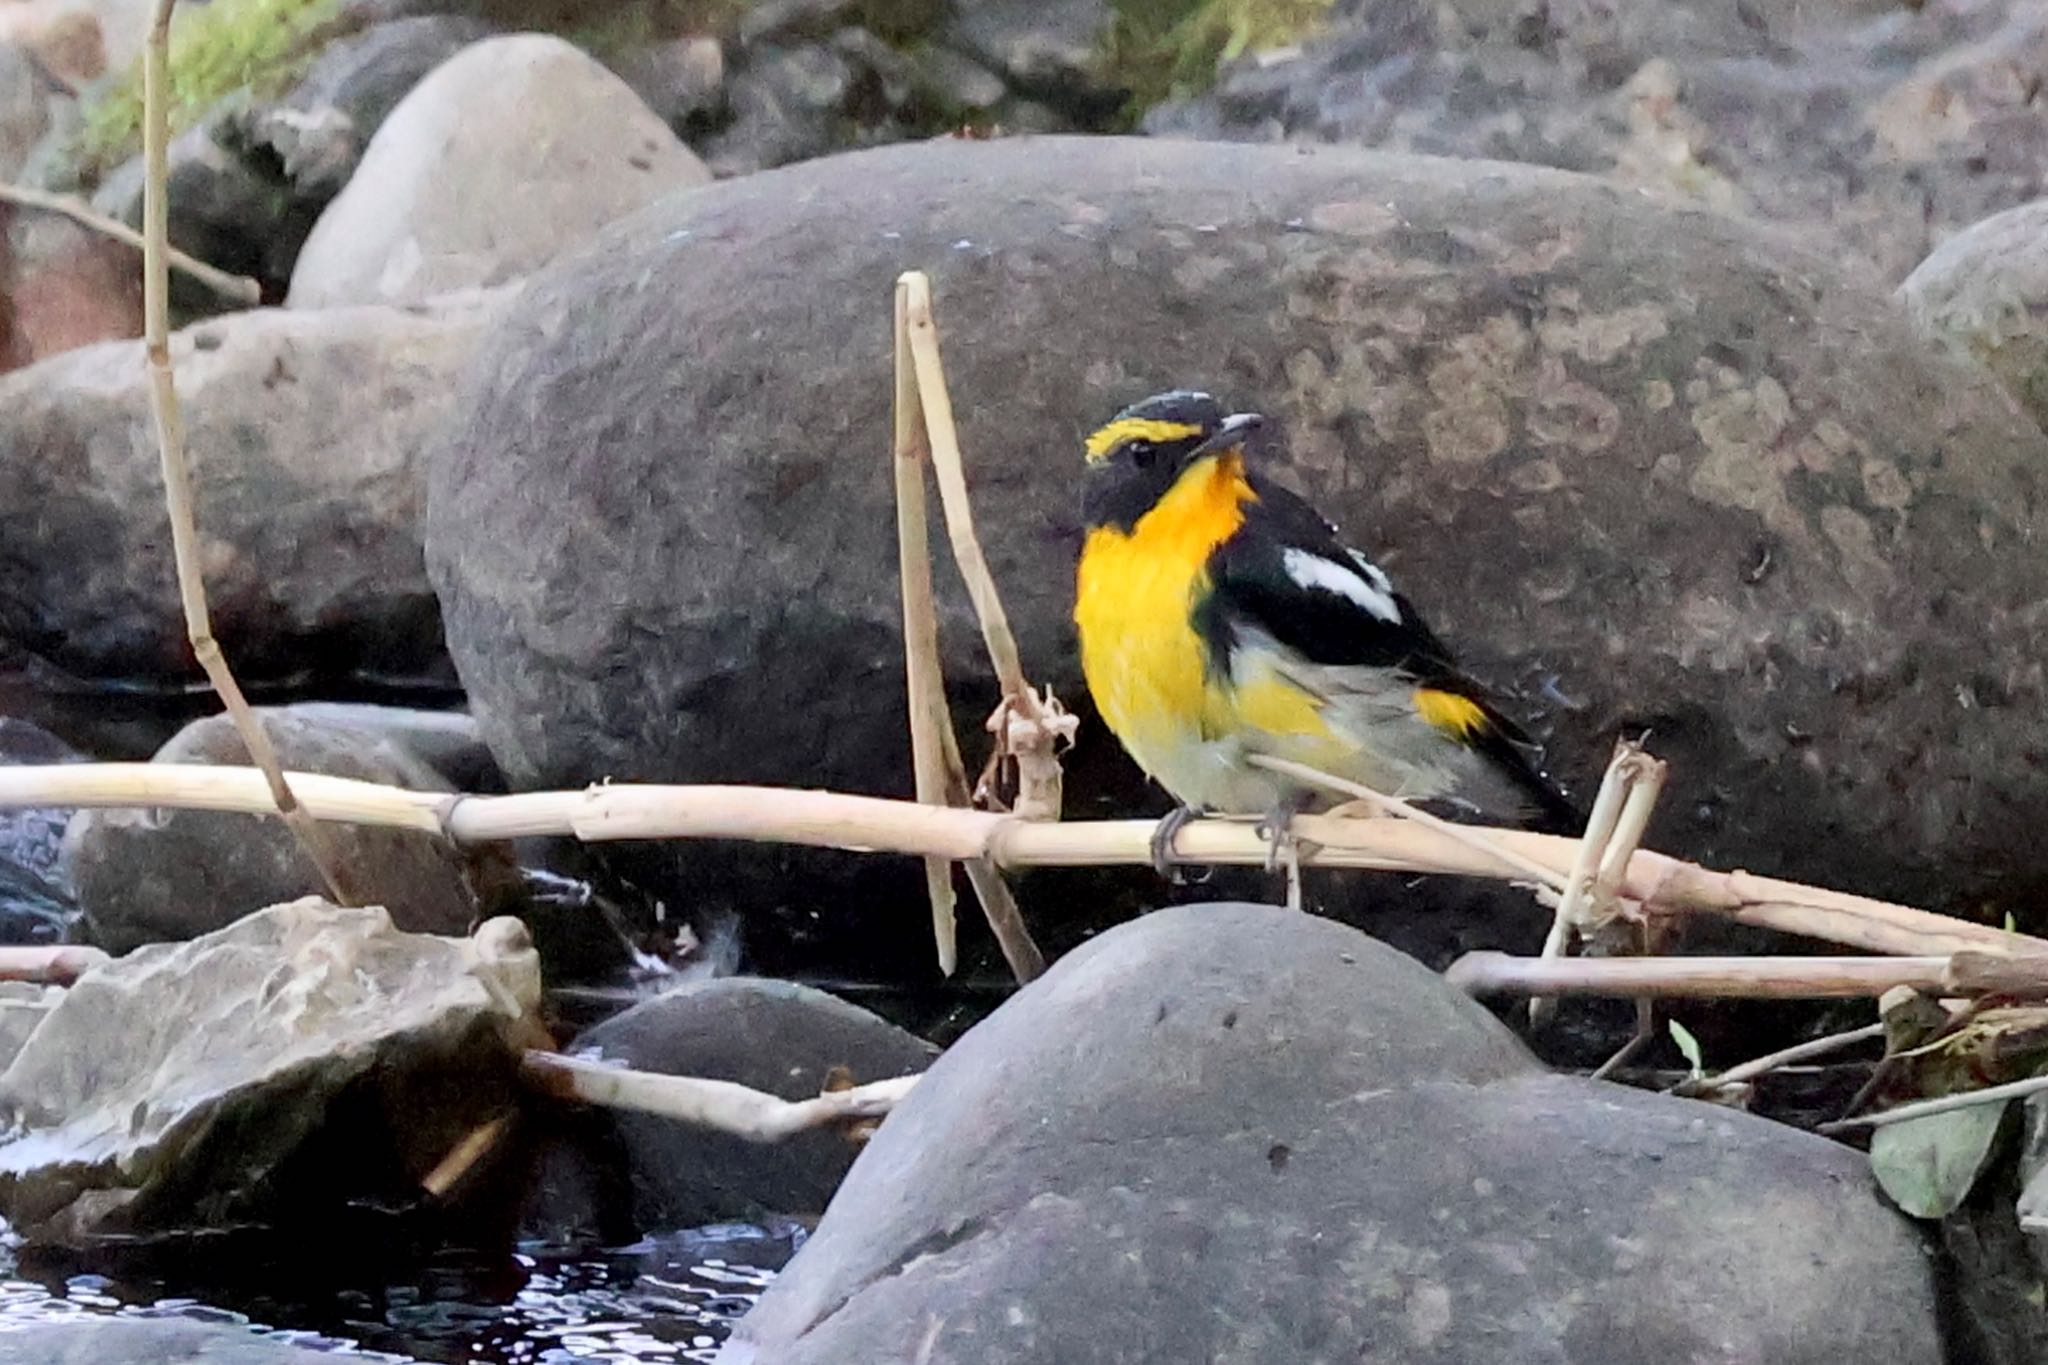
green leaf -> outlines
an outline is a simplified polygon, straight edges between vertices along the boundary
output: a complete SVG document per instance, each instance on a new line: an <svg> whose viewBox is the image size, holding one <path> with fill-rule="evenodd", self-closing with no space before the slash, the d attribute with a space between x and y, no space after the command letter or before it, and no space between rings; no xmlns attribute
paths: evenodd
<svg viewBox="0 0 2048 1365"><path fill-rule="evenodd" d="M2009 910L2004 914L2003 921L2003 927L2005 932L2010 933L2016 933L2016 921L2012 912Z"/></svg>
<svg viewBox="0 0 2048 1365"><path fill-rule="evenodd" d="M1925 1116L1876 1129L1869 1154L1873 1171L1882 1189L1902 1211L1919 1218L1939 1219L1961 1206L1990 1158L2002 1119L2011 1103L2008 1099Z"/></svg>
<svg viewBox="0 0 2048 1365"><path fill-rule="evenodd" d="M1691 1068L1691 1078L1698 1079L1704 1075L1703 1057L1699 1043L1693 1034L1676 1020L1672 1019L1667 1022L1668 1029L1675 1044Z"/></svg>

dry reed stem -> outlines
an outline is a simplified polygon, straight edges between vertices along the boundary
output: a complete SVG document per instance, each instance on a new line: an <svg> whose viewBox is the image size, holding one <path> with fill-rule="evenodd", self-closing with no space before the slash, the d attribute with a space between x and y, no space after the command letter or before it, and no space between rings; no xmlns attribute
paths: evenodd
<svg viewBox="0 0 2048 1365"><path fill-rule="evenodd" d="M1906 1104L1872 1114L1849 1117L1820 1125L1815 1131L1828 1135L1861 1128L1876 1128L1989 1103L1999 1103L2048 1091L2048 1076L2037 1076L2013 1082Z"/></svg>
<svg viewBox="0 0 2048 1365"><path fill-rule="evenodd" d="M0 181L0 200L36 210L57 213L139 251L145 247L145 236L117 220L98 214L84 201L74 196L58 194ZM166 246L166 258L171 266L180 270L230 301L253 307L261 303L261 286L255 279L226 272L197 259L176 248Z"/></svg>
<svg viewBox="0 0 2048 1365"><path fill-rule="evenodd" d="M1843 1049L1865 1041L1880 1039L1884 1036L1884 1024L1880 1022L1814 1039L1773 1052L1730 1068L1718 1074L1682 1081L1668 1088L1667 1093L1686 1098L1707 1093L1723 1086L1747 1082L1775 1070Z"/></svg>
<svg viewBox="0 0 2048 1365"><path fill-rule="evenodd" d="M68 985L87 971L108 961L110 956L100 949L81 945L56 945L52 946L16 946L0 947L0 980Z"/></svg>
<svg viewBox="0 0 2048 1365"><path fill-rule="evenodd" d="M1590 892L1605 849L1617 827L1633 771L1624 761L1627 741L1618 744L1603 777L1585 827L1582 832L1568 881L1555 909L1540 955L1544 961L1561 957L1580 921L1581 905ZM1534 996L1527 1003L1530 1026L1541 1028L1555 1011L1555 997Z"/></svg>
<svg viewBox="0 0 2048 1365"><path fill-rule="evenodd" d="M1661 997L1840 998L1874 997L1900 984L1927 991L1955 989L1947 956L1851 957L1703 957L1525 958L1493 951L1475 951L1460 957L1445 973L1446 980L1473 995L1536 993L1548 995L1591 995L1638 999Z"/></svg>
<svg viewBox="0 0 2048 1365"><path fill-rule="evenodd" d="M531 1049L523 1055L524 1071L537 1087L550 1094L598 1106L663 1116L758 1143L776 1143L816 1128L847 1121L880 1118L887 1115L915 1086L918 1076L899 1077L823 1093L812 1099L791 1101L732 1082L633 1070Z"/></svg>
<svg viewBox="0 0 2048 1365"><path fill-rule="evenodd" d="M275 807L314 866L330 898L343 906L358 902L346 870L337 862L331 841L297 802L261 723L250 708L212 632L199 553L190 476L169 348L167 244L167 55L170 20L177 0L155 0L143 54L145 187L143 239L144 267L144 339L152 409L160 455L179 591L189 639L197 659L224 704L255 765L266 774Z"/></svg>
<svg viewBox="0 0 2048 1365"><path fill-rule="evenodd" d="M1056 754L1060 741L1072 741L1076 723L1048 692L1042 697L1029 683L999 593L974 530L973 515L949 392L945 382L928 276L912 270L898 277L898 293L929 452L955 562L967 587L1004 698L989 722L1000 752L1014 755L1018 766L1017 814L1029 819L1057 820L1063 807L1063 774Z"/></svg>
<svg viewBox="0 0 2048 1365"><path fill-rule="evenodd" d="M907 684L917 798L921 803L966 808L973 802L945 694L930 562L924 468L932 463L929 412L912 352L910 317L912 276L900 278L895 291L895 378L893 467L898 517L899 570L903 600ZM1045 961L1000 870L984 856L963 860L967 876L1005 960L1020 985L1044 973ZM923 859L941 970L949 977L957 966L955 898L950 861L930 856ZM989 579L988 596L1000 614L1000 602ZM1056 786L1052 816L1058 815ZM964 533L973 542L971 522Z"/></svg>
<svg viewBox="0 0 2048 1365"><path fill-rule="evenodd" d="M422 1189L431 1199L443 1199L486 1157L500 1146L510 1130L512 1119L511 1114L503 1114L484 1122L465 1134L420 1182Z"/></svg>
<svg viewBox="0 0 2048 1365"><path fill-rule="evenodd" d="M484 797L414 792L367 782L294 772L289 781L308 810L321 819L439 832L464 845L549 833L587 840L686 838L742 839L964 860L985 856L998 867L1150 865L1154 820L1034 822L1003 814L812 790L740 786L601 785L581 790ZM2048 950L2048 941L1910 907L1735 871L1722 872L1642 849L1630 861L1617 893L1655 913L1708 914L1869 951L1904 956L1970 955L2018 968ZM1494 847L1480 850L1421 822L1304 815L1292 822L1304 865L1520 880L1531 865L1562 882L1577 853L1577 840L1525 831L1476 827ZM158 807L277 813L263 773L246 767L113 763L0 767L0 807ZM1176 858L1182 862L1265 866L1268 844L1248 822L1197 819L1176 837Z"/></svg>
<svg viewBox="0 0 2048 1365"><path fill-rule="evenodd" d="M895 495L908 700L916 799L927 805L948 804L945 736L952 732L952 721L944 691L931 569L924 473L928 453L908 338L905 281L899 280L895 292L895 376L892 469ZM941 974L951 977L957 968L956 902L950 861L928 856L923 861Z"/></svg>

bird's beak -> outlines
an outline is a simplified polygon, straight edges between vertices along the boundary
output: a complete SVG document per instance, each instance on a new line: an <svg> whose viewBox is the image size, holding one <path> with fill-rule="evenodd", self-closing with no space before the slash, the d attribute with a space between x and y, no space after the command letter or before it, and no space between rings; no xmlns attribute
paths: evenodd
<svg viewBox="0 0 2048 1365"><path fill-rule="evenodd" d="M1262 426L1265 420L1262 415L1255 413L1238 413L1226 417L1214 432L1190 453L1189 460L1219 451L1241 446L1248 435Z"/></svg>

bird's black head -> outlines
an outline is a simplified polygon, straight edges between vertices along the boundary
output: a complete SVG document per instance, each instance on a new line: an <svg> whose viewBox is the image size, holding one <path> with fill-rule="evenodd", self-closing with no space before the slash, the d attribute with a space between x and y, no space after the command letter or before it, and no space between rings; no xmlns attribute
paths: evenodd
<svg viewBox="0 0 2048 1365"><path fill-rule="evenodd" d="M1128 532L1193 463L1212 455L1240 449L1246 436L1263 421L1255 413L1228 414L1210 394L1181 390L1152 396L1123 410L1087 438L1082 514L1087 527L1112 526Z"/></svg>

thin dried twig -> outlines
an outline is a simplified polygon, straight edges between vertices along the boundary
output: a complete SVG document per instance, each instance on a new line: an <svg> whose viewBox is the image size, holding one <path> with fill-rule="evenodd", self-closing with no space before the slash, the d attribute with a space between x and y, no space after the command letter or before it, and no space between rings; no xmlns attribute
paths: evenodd
<svg viewBox="0 0 2048 1365"><path fill-rule="evenodd" d="M1820 1037L1773 1052L1730 1068L1718 1074L1686 1079L1668 1088L1666 1093L1687 1097L1708 1093L1720 1087L1749 1081L1768 1073L1870 1040L1881 1039L1884 1035L1884 1024L1879 1022L1855 1029Z"/></svg>
<svg viewBox="0 0 2048 1365"><path fill-rule="evenodd" d="M1567 889L1565 879L1558 872L1497 843L1483 827L1460 825L1441 819L1402 800L1360 784L1290 761L1264 755L1251 755L1249 762L1320 788L1359 800L1389 815L1412 821L1491 857L1505 867L1561 892Z"/></svg>
<svg viewBox="0 0 2048 1365"><path fill-rule="evenodd" d="M1014 758L1019 775L1015 812L1028 819L1057 820L1063 806L1063 778L1057 755L1059 745L1073 741L1077 724L1048 689L1042 696L1028 681L1006 613L976 535L955 422L940 355L928 277L913 270L898 277L898 291L929 452L955 560L967 588L1004 697L989 721L999 753Z"/></svg>
<svg viewBox="0 0 2048 1365"><path fill-rule="evenodd" d="M2048 1076L2038 1076L1970 1091L1902 1105L1875 1113L1850 1117L1821 1125L1815 1130L1824 1135L1859 1129L1883 1127L1915 1119L1991 1103L1999 1103L2048 1090Z"/></svg>
<svg viewBox="0 0 2048 1365"><path fill-rule="evenodd" d="M531 1049L523 1055L524 1071L537 1087L556 1096L603 1107L653 1114L736 1136L751 1143L775 1143L816 1128L846 1121L881 1118L890 1112L915 1086L918 1076L894 1078L823 1093L812 1099L791 1101L732 1082L633 1070Z"/></svg>
<svg viewBox="0 0 2048 1365"><path fill-rule="evenodd" d="M1632 777L1632 769L1624 762L1625 742L1617 748L1605 772L1579 843L1578 851L1564 891L1556 907L1540 955L1545 961L1560 958L1578 927L1582 904L1591 891L1603 853L1617 826ZM1528 1015L1531 1027L1541 1027L1555 1010L1555 997L1535 996L1528 1001Z"/></svg>
<svg viewBox="0 0 2048 1365"><path fill-rule="evenodd" d="M1949 956L1848 957L1625 957L1545 959L1520 957L1493 951L1474 951L1458 959L1444 974L1449 982L1474 995L1537 993L1549 995L1590 995L1643 999L1659 997L1844 998L1875 997L1900 984L1937 992L1957 989Z"/></svg>
<svg viewBox="0 0 2048 1365"><path fill-rule="evenodd" d="M893 460L899 531L899 568L903 601L907 678L917 800L923 803L967 807L973 802L945 694L930 563L924 470L932 461L929 401L924 397L912 347L911 306L914 289L911 275L898 281L895 297L895 431ZM1003 955L1020 985L1044 973L1045 961L1000 870L984 856L964 860L964 868ZM955 900L950 861L928 856L924 861L941 971L952 976L957 964ZM998 614L1002 608L989 579L987 595ZM971 523L963 530L969 544L974 544ZM1007 638L1007 625L998 621L1002 635Z"/></svg>
<svg viewBox="0 0 2048 1365"><path fill-rule="evenodd" d="M836 793L771 787L610 784L578 790L487 797L410 791L366 782L295 772L288 775L294 792L321 819L442 832L460 846L550 833L590 840L681 838L744 839L962 860L987 856L997 867L1150 865L1153 820L1035 822L1004 814ZM1967 955L2029 969L2048 941L1914 908L1744 873L1718 871L1649 851L1635 853L1619 894L1661 914L1705 914L1881 953L1909 956ZM1525 880L1529 863L1561 882L1578 852L1576 840L1518 830L1471 827L1500 848L1486 851L1412 820L1295 817L1303 865ZM264 774L246 767L117 763L0 767L0 807L160 807L277 813ZM1265 866L1268 843L1248 822L1198 819L1178 833L1175 854L1180 862Z"/></svg>
<svg viewBox="0 0 2048 1365"><path fill-rule="evenodd" d="M118 220L99 214L79 198L0 181L0 200L28 208L60 214L139 251L145 247L145 236ZM230 301L253 307L261 302L261 285L257 280L229 273L197 259L175 247L165 247L168 263Z"/></svg>
<svg viewBox="0 0 2048 1365"><path fill-rule="evenodd" d="M430 1198L443 1199L485 1158L499 1147L510 1131L512 1120L511 1114L503 1114L486 1121L464 1135L420 1182L422 1189Z"/></svg>
<svg viewBox="0 0 2048 1365"><path fill-rule="evenodd" d="M170 20L177 0L154 0L143 58L144 88L143 138L145 165L144 228L144 335L152 411L158 440L179 590L190 643L197 659L224 704L255 765L266 774L274 804L313 865L331 899L342 905L358 903L348 875L333 852L332 842L296 800L263 727L250 708L212 632L200 560L189 469L169 347L167 244L167 57Z"/></svg>

